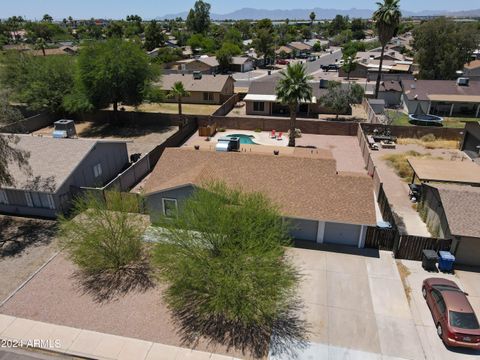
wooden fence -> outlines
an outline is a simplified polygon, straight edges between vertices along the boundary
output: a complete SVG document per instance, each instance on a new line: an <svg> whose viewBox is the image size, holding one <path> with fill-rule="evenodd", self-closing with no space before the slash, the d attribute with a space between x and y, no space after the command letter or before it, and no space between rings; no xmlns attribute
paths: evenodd
<svg viewBox="0 0 480 360"><path fill-rule="evenodd" d="M380 250L384 250L393 251L394 247L395 238L398 233L396 230L382 229L377 228L373 227L368 227L367 229L365 243L365 247L370 248L375 248Z"/></svg>
<svg viewBox="0 0 480 360"><path fill-rule="evenodd" d="M394 246L394 252L395 258L411 260L422 260L422 251L425 249L430 249L436 251L436 252L445 250L448 251L450 250L452 241L448 239L441 239L424 237L407 235L397 235L396 243Z"/></svg>

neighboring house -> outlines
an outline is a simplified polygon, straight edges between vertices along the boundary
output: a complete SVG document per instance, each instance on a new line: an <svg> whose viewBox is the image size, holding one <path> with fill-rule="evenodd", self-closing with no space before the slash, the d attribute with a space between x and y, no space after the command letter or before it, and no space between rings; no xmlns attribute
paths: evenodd
<svg viewBox="0 0 480 360"><path fill-rule="evenodd" d="M248 93L244 99L246 106L246 115L259 115L270 116L275 115L288 116L289 112L288 106L280 103L277 99L276 90L277 83L279 79L277 76L273 75L264 79L251 82ZM327 86L328 82L322 81L320 82L312 82L312 100L301 103L299 107L298 112L300 117L318 117L318 114L332 113L321 105L320 100L327 92Z"/></svg>
<svg viewBox="0 0 480 360"><path fill-rule="evenodd" d="M214 74L218 73L219 69L219 64L216 58L217 57L202 56L197 58L191 59L183 60L176 62L173 68L182 72L191 73L195 71L198 71L204 74Z"/></svg>
<svg viewBox="0 0 480 360"><path fill-rule="evenodd" d="M452 245L451 250L454 254L456 258L456 263L464 265L476 266L480 266L480 188L467 186L453 185L422 185L422 199L420 207L420 211L426 223L433 235L438 237L452 240Z"/></svg>
<svg viewBox="0 0 480 360"><path fill-rule="evenodd" d="M464 129L464 134L462 142L460 149L466 153L469 157L480 165L480 122L467 122Z"/></svg>
<svg viewBox="0 0 480 360"><path fill-rule="evenodd" d="M306 149L297 149L291 154L263 154L251 152L229 152L223 153L206 150L195 150L191 148L167 148L144 186L147 205L153 222L159 216L171 216L173 210L182 208L182 204L196 189L209 181L221 181L232 187L240 187L246 191L262 192L278 206L283 216L292 226L291 236L296 239L320 243L339 244L364 248L367 227L376 225L376 218L372 179L365 175L344 174L336 172L336 162L329 151L318 151L317 155Z"/></svg>
<svg viewBox="0 0 480 360"><path fill-rule="evenodd" d="M472 80L480 80L480 60L474 60L464 65L463 76L470 78Z"/></svg>
<svg viewBox="0 0 480 360"><path fill-rule="evenodd" d="M384 99L386 107L398 106L401 104L402 92L402 88L400 82L391 80L392 81L381 81L380 87L378 95L378 99Z"/></svg>
<svg viewBox="0 0 480 360"><path fill-rule="evenodd" d="M283 55L287 57L291 57L291 56L294 51L292 48L285 46L281 46L275 51L276 55Z"/></svg>
<svg viewBox="0 0 480 360"><path fill-rule="evenodd" d="M13 186L0 186L0 212L23 216L33 216L53 218L69 209L76 188L104 186L129 165L126 142L86 140L88 139L57 139L50 137L41 137L29 135L17 135L19 140L15 147L29 153L28 170L19 168L16 164L9 163L8 170L15 182Z"/></svg>
<svg viewBox="0 0 480 360"><path fill-rule="evenodd" d="M468 78L463 84L459 78L457 81L453 80L406 80L402 81L403 93L402 98L406 112L414 114L419 105L425 114L432 114L442 116L457 116L480 117L480 81L468 81Z"/></svg>
<svg viewBox="0 0 480 360"><path fill-rule="evenodd" d="M190 96L182 98L182 103L201 104L222 104L234 94L234 85L235 81L231 75L204 75L200 73L198 74L171 74L162 76L161 84L159 85L163 91L168 92L176 82L182 82L186 91L190 92ZM177 102L177 99L173 98L168 98L164 101L171 102Z"/></svg>
<svg viewBox="0 0 480 360"><path fill-rule="evenodd" d="M303 42L292 42L288 44L287 43L287 47L293 50L297 56L304 56L309 55L312 51L312 46L309 45Z"/></svg>
<svg viewBox="0 0 480 360"><path fill-rule="evenodd" d="M254 59L253 59L249 57L235 56L236 57L232 57L232 60L230 66L230 70L234 72L247 72L253 70L255 63Z"/></svg>

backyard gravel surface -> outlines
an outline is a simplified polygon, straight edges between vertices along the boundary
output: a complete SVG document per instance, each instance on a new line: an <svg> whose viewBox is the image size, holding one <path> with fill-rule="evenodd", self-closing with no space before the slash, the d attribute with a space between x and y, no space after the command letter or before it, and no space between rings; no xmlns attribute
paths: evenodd
<svg viewBox="0 0 480 360"><path fill-rule="evenodd" d="M135 338L175 346L190 347L183 344L166 306L162 299L162 286L157 286L145 291L133 291L116 299L106 302L99 303L90 295L84 293L80 284L74 279L75 266L61 253L53 260L10 300L0 308L0 313L7 315L55 324L96 331L116 335ZM218 346L208 345L207 341L201 341L194 349L245 358L241 353Z"/></svg>

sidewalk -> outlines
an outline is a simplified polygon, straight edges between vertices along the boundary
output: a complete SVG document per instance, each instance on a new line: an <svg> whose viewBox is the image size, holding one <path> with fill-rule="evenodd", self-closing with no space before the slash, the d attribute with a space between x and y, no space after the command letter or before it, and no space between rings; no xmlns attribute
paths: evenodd
<svg viewBox="0 0 480 360"><path fill-rule="evenodd" d="M0 339L7 341L11 340L15 344L21 344L25 347L33 347L67 355L109 360L127 360L131 359L146 360L178 360L182 359L201 360L235 360L235 358L227 356L160 344L141 340L68 327L19 318L0 314Z"/></svg>

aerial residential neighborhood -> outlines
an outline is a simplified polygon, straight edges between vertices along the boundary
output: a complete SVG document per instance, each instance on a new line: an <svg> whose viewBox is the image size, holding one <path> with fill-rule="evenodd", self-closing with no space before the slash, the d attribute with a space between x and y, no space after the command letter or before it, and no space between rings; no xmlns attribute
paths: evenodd
<svg viewBox="0 0 480 360"><path fill-rule="evenodd" d="M439 360L480 359L480 8L471 1L342 0L326 5L300 0L295 3L265 1L260 4L217 0L74 2L24 0L0 4L0 360L79 359L128 360L236 359L303 360Z"/></svg>

